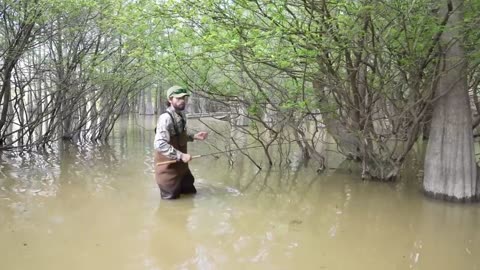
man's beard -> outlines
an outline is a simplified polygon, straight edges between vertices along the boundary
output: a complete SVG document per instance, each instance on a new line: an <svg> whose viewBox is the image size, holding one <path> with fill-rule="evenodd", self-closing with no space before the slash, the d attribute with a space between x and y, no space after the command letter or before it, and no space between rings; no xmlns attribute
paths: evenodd
<svg viewBox="0 0 480 270"><path fill-rule="evenodd" d="M186 105L187 104L178 104L180 105L173 106L176 110L183 111L185 109Z"/></svg>

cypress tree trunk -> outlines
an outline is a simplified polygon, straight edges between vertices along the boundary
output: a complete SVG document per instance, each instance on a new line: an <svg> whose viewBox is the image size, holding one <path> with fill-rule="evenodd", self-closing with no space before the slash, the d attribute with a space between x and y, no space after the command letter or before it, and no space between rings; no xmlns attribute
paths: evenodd
<svg viewBox="0 0 480 270"><path fill-rule="evenodd" d="M462 44L461 24L463 20L463 0L454 0L452 1L444 1L441 14L451 13L446 29L441 38L441 54L440 77L436 88L431 127L425 160L425 172L423 186L426 193L434 197L460 201L468 201L477 198L477 167L475 162L474 151L471 109L469 103L465 54Z"/></svg>

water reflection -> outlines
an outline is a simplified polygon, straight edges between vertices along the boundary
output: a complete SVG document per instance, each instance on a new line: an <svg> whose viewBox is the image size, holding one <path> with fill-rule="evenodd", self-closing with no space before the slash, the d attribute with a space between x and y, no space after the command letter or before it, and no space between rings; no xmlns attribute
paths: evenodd
<svg viewBox="0 0 480 270"><path fill-rule="evenodd" d="M55 146L43 153L3 154L0 164L0 257L3 269L189 269L434 269L480 269L477 258L480 253L479 206L442 203L424 198L419 189L420 183L415 173L403 175L403 179L395 183L385 183L362 181L357 178L353 164L345 162L319 174L314 166L304 163L292 164L260 171L239 153L231 155L236 161L231 167L227 157L206 157L192 161L191 168L197 180L198 195L184 196L178 201L161 201L153 176L152 146L153 134L148 121L131 118L119 125L110 144L99 147L71 145L66 144ZM194 143L191 147L192 155L216 151L206 144ZM251 155L261 160L261 151L252 151ZM194 128L203 129L200 122L192 122Z"/></svg>
<svg viewBox="0 0 480 270"><path fill-rule="evenodd" d="M195 244L190 233L191 227L195 227L190 218L191 212L193 208L193 200L190 198L186 198L173 202L168 201L160 203L152 219L149 250L152 259L149 263L150 269L191 269L196 263Z"/></svg>
<svg viewBox="0 0 480 270"><path fill-rule="evenodd" d="M461 205L434 201L426 199L421 201L421 206L418 212L418 219L410 225L414 228L414 239L411 245L410 260L409 269L424 269L431 265L440 265L445 269L449 269L458 268L459 262L471 262L465 265L466 269L480 269L480 262L472 257L480 251L479 244L480 237L478 230L470 231L467 228L474 224L477 226L480 221L480 217L478 211L474 211L479 208L474 205ZM435 250L436 256L431 256L432 250Z"/></svg>

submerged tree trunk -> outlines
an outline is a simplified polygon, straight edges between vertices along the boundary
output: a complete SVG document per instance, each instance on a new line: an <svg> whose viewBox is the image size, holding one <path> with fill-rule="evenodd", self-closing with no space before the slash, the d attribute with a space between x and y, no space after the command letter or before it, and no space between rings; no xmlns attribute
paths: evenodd
<svg viewBox="0 0 480 270"><path fill-rule="evenodd" d="M450 200L468 201L477 198L477 166L475 162L473 139L471 109L469 103L465 54L462 44L462 34L460 26L463 20L463 1L459 0L444 1L443 14L451 11L451 16L446 29L441 38L441 58L439 78L436 90L431 127L425 160L425 172L423 186L426 193L434 197ZM448 5L448 11L445 10Z"/></svg>
<svg viewBox="0 0 480 270"><path fill-rule="evenodd" d="M153 115L154 113L154 111L152 103L152 94L150 89L148 89L146 93L146 94L145 114L148 115Z"/></svg>

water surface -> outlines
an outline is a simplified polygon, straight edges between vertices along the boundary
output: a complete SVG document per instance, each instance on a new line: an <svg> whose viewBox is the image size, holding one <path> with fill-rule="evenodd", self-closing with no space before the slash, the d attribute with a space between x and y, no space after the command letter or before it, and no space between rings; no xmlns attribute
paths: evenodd
<svg viewBox="0 0 480 270"><path fill-rule="evenodd" d="M331 169L319 174L314 164L295 166L288 164L259 172L248 160L238 155L232 167L225 157L206 157L192 161L190 166L197 179L198 195L184 196L178 201L161 201L153 176L152 150L154 118L145 119L124 119L116 129L109 146L56 146L44 152L19 155L3 154L0 166L0 255L1 269L49 269L311 269L367 269L371 270L400 269L480 269L479 204L465 205L439 202L425 198L420 191L420 183L413 168L402 180L395 183L385 183L362 181L348 169ZM198 154L217 150L205 143L197 142L190 145L191 153ZM211 135L210 142L218 146L221 140ZM190 121L194 128L201 129L201 123Z"/></svg>

